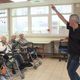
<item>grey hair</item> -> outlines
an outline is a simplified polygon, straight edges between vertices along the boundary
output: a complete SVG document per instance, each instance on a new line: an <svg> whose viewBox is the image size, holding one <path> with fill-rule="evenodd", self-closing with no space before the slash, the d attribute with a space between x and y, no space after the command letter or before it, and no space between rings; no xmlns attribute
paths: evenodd
<svg viewBox="0 0 80 80"><path fill-rule="evenodd" d="M69 16L71 17L70 18L74 16L76 17L76 20L79 24L80 22L80 20L78 15L77 14L73 14Z"/></svg>

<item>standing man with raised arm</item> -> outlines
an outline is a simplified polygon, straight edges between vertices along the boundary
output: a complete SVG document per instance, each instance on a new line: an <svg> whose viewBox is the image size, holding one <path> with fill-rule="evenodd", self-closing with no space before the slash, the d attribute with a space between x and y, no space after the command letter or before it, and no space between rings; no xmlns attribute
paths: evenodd
<svg viewBox="0 0 80 80"><path fill-rule="evenodd" d="M77 14L72 14L69 19L69 21L68 21L62 16L60 12L58 12L58 11L54 5L51 5L53 10L54 10L60 19L66 24L67 28L69 31L69 35L68 46L69 46L68 50L70 55L67 66L68 74L70 78L70 80L80 80L80 77L76 71L78 69L79 65L80 51L80 29L79 18Z"/></svg>

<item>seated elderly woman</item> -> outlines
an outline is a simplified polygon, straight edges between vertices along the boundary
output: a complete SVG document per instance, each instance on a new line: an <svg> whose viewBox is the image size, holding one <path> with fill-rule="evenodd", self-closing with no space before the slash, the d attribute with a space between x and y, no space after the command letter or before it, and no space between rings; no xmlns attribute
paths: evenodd
<svg viewBox="0 0 80 80"><path fill-rule="evenodd" d="M25 39L24 34L20 34L19 37L20 50L21 50L23 54L21 54L25 56L23 56L25 60L27 59L26 56L27 54L28 58L30 58L31 55L33 58L35 57L35 52L36 53L34 48L32 46L33 43L26 40L26 37ZM30 61L32 61L31 58ZM33 57L33 56L34 56L34 57Z"/></svg>
<svg viewBox="0 0 80 80"><path fill-rule="evenodd" d="M24 60L27 60L27 53L26 55L27 51L27 41L24 36L24 34L20 34L19 37L19 41L18 39L19 45L19 46L21 53L24 58Z"/></svg>
<svg viewBox="0 0 80 80"><path fill-rule="evenodd" d="M22 49L27 48L27 46L28 42L24 36L24 34L20 34L19 37L19 41L18 39L21 50Z"/></svg>
<svg viewBox="0 0 80 80"><path fill-rule="evenodd" d="M17 40L16 39L16 35L12 35L11 38L10 43L12 46L13 51L14 50L18 48L19 46L19 44Z"/></svg>
<svg viewBox="0 0 80 80"><path fill-rule="evenodd" d="M5 61L7 62L9 59L9 58L7 54L9 50L8 46L7 45L7 38L5 36L1 36L0 41L0 66L1 66L3 62L2 62L4 57ZM1 57L3 56L3 58ZM1 62L1 60L2 60L2 61Z"/></svg>
<svg viewBox="0 0 80 80"><path fill-rule="evenodd" d="M16 59L19 65L19 68L22 69L23 69L28 66L27 63L25 63L21 55L11 50L13 49L10 48L13 48L8 45L12 43L10 42L11 43L7 43L7 40L5 36L3 36L1 37L0 46L0 53L2 53L4 58L5 58L7 62L9 59L9 54L10 52L10 57L12 53L12 58ZM11 42L12 40L14 43L14 39L16 43L16 41L15 38L16 40L15 36L12 36ZM29 65L29 67L31 66L33 65ZM13 57L13 55L14 55L14 56Z"/></svg>
<svg viewBox="0 0 80 80"><path fill-rule="evenodd" d="M0 52L4 52L7 53L8 52L7 43L7 38L5 36L1 36L0 43Z"/></svg>
<svg viewBox="0 0 80 80"><path fill-rule="evenodd" d="M11 38L10 42L12 46L12 49L15 53L19 53L17 54L16 55L15 57L20 64L21 66L20 65L21 69L23 67L31 67L33 65L27 65L29 64L25 62L22 54L20 54L20 51L16 51L20 49L19 48L20 43L19 43L17 39L16 41L16 35L12 35Z"/></svg>

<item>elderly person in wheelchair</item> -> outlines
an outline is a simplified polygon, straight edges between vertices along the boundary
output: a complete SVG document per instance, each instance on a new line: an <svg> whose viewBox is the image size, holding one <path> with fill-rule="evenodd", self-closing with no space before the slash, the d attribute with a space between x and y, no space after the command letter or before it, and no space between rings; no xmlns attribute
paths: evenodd
<svg viewBox="0 0 80 80"><path fill-rule="evenodd" d="M12 50L15 51L15 53L18 53L18 54L16 54L15 58L16 57L16 59L18 60L19 63L21 63L21 68L24 66L24 67L31 67L32 65L29 62L25 61L24 57L23 56L22 52L21 53L20 42L16 39L17 38L16 35L12 35L11 38L10 42L12 44ZM22 63L21 62L22 62Z"/></svg>
<svg viewBox="0 0 80 80"><path fill-rule="evenodd" d="M26 40L26 37L25 39L24 34L20 34L19 37L19 45L21 46L19 46L22 53L22 55L25 55L23 56L25 60L26 58L27 60L26 56L27 54L28 60L32 62L33 59L32 58L36 59L34 58L38 57L36 55L36 51L34 47L33 48L33 43Z"/></svg>

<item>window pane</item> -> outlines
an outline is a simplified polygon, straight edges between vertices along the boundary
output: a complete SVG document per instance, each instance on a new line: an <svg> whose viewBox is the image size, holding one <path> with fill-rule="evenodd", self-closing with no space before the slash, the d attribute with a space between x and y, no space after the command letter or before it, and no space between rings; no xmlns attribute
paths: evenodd
<svg viewBox="0 0 80 80"><path fill-rule="evenodd" d="M7 19L8 18L0 18L0 35L8 35L8 29L7 22L8 24Z"/></svg>
<svg viewBox="0 0 80 80"><path fill-rule="evenodd" d="M52 18L52 27L51 32L54 34L59 34L59 19L57 15L53 15Z"/></svg>
<svg viewBox="0 0 80 80"><path fill-rule="evenodd" d="M14 33L27 33L28 31L28 18L26 17L13 17L12 20L13 32Z"/></svg>
<svg viewBox="0 0 80 80"><path fill-rule="evenodd" d="M72 5L56 5L57 10L61 13L71 13L72 11ZM53 13L55 13L53 9L52 12Z"/></svg>
<svg viewBox="0 0 80 80"><path fill-rule="evenodd" d="M59 26L62 26L60 27L64 26L63 27L66 26L63 22L63 21L59 19ZM69 21L69 19L70 15L63 15L66 20Z"/></svg>
<svg viewBox="0 0 80 80"><path fill-rule="evenodd" d="M12 16L17 16L24 15L28 15L28 8L18 8L16 9L12 9Z"/></svg>
<svg viewBox="0 0 80 80"><path fill-rule="evenodd" d="M51 30L53 34L59 34L60 28L65 27L67 26L61 21L63 20L59 20L61 19L56 15L53 15L52 18L52 29ZM69 16L71 15L62 15L66 18L67 22L69 20Z"/></svg>
<svg viewBox="0 0 80 80"><path fill-rule="evenodd" d="M32 33L48 33L48 17L32 17Z"/></svg>
<svg viewBox="0 0 80 80"><path fill-rule="evenodd" d="M31 9L31 13L32 15L41 14L48 14L49 12L49 7L47 6L43 6L45 7L32 7Z"/></svg>
<svg viewBox="0 0 80 80"><path fill-rule="evenodd" d="M54 25L53 22L57 22L59 26L66 26L63 22L57 15L53 15L52 18L52 25ZM66 20L69 21L69 16L71 15L63 15Z"/></svg>
<svg viewBox="0 0 80 80"><path fill-rule="evenodd" d="M63 36L61 35L65 36L68 36L69 31L66 29L66 25L60 20L59 31L59 35ZM65 20L69 21L69 16L71 15L62 15L67 19Z"/></svg>
<svg viewBox="0 0 80 80"><path fill-rule="evenodd" d="M0 10L0 17L7 17L7 10Z"/></svg>

